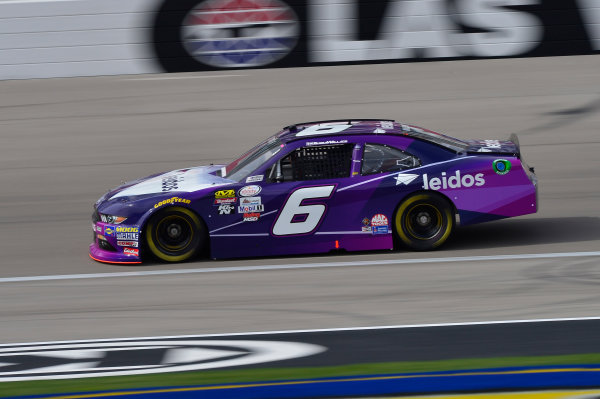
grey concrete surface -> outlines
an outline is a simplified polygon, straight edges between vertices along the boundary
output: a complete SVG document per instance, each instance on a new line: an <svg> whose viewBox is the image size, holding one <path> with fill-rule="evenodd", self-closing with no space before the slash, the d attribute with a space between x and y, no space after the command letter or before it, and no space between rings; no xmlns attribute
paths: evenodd
<svg viewBox="0 0 600 399"><path fill-rule="evenodd" d="M105 191L128 179L187 166L227 161L283 126L298 121L352 117L393 118L463 138L504 138L514 131L520 135L523 154L539 176L541 211L535 215L461 229L447 246L434 253L389 252L370 254L229 261L200 261L177 266L151 265L136 267L142 270L351 260L584 251L597 251L600 247L600 134L600 55L552 58L462 61L164 75L126 76L0 82L0 277L129 271L136 268L95 263L87 258L92 203ZM273 271L0 284L0 342L10 342L209 333L549 317L599 316L600 259L596 258L525 261L501 261L351 268Z"/></svg>

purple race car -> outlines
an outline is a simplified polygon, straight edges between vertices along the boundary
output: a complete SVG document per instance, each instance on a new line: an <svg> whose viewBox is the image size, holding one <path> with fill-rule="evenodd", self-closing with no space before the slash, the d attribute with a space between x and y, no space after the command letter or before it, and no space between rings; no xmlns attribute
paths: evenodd
<svg viewBox="0 0 600 399"><path fill-rule="evenodd" d="M201 253L212 258L227 258L328 252L335 250L357 251L391 249L400 244L417 251L437 248L447 240L456 224L466 225L537 212L537 178L521 157L517 138L514 134L509 140L463 141L424 129L387 120L360 119L302 123L289 126L252 149L228 165L203 166L177 170L127 183L107 193L96 202L93 217L94 240L89 248L91 257L97 261L115 263L138 263L150 256L169 262L186 261Z"/></svg>

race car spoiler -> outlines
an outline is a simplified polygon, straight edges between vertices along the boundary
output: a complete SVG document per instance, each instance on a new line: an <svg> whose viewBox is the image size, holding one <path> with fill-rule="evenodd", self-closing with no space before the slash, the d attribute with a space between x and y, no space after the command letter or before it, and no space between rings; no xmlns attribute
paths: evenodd
<svg viewBox="0 0 600 399"><path fill-rule="evenodd" d="M509 154L520 159L521 157L519 141L517 135L513 133L509 138L509 140L468 140L467 143L468 144L467 153L485 153L503 155L507 155Z"/></svg>

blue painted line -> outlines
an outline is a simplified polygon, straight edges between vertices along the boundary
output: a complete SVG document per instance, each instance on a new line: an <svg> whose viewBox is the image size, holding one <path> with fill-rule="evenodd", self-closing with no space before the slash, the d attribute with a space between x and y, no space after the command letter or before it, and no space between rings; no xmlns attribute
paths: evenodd
<svg viewBox="0 0 600 399"><path fill-rule="evenodd" d="M373 395L400 394L419 394L453 392L477 392L495 390L513 390L600 387L600 365L549 367L529 367L425 373L419 373L331 378L304 380L262 382L219 385L212 385L129 390L20 397L14 399L82 399L103 398L122 399L126 398L149 399L270 399Z"/></svg>

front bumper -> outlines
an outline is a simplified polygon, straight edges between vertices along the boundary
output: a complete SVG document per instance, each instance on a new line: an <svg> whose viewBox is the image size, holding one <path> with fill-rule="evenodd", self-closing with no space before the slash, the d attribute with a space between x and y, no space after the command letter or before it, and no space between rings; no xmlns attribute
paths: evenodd
<svg viewBox="0 0 600 399"><path fill-rule="evenodd" d="M120 254L115 252L107 251L103 250L99 248L97 243L92 243L89 247L89 255L93 260L104 263L119 264L138 264L142 263L139 256Z"/></svg>
<svg viewBox="0 0 600 399"><path fill-rule="evenodd" d="M101 222L96 222L92 224L93 236L93 241L89 247L89 256L96 261L105 263L126 264L137 264L141 263L141 257L139 240L140 232L139 226L130 226L112 225Z"/></svg>

